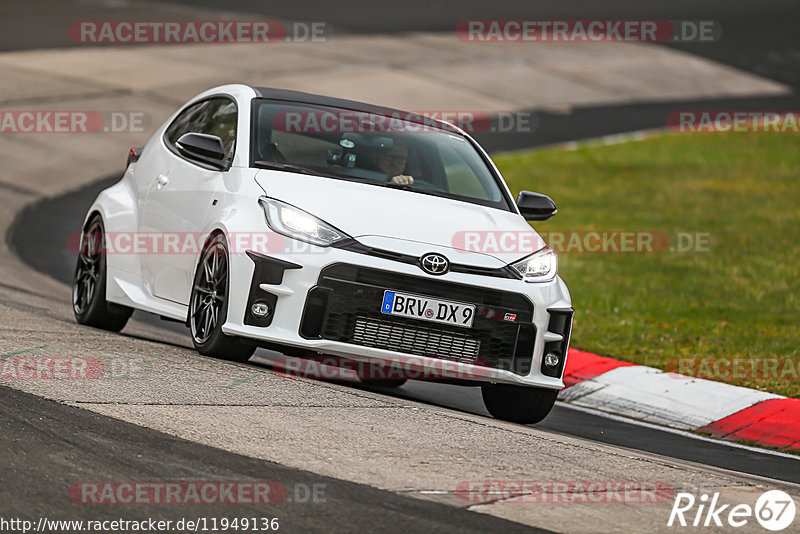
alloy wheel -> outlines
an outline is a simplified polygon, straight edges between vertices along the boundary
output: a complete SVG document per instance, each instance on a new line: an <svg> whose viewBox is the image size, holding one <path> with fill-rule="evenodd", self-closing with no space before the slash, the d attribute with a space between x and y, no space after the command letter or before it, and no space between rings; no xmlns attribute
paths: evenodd
<svg viewBox="0 0 800 534"><path fill-rule="evenodd" d="M190 308L190 322L191 332L195 342L201 345L208 341L219 321L226 296L228 269L226 249L221 242L217 241L206 250L200 265L200 272L193 289Z"/></svg>
<svg viewBox="0 0 800 534"><path fill-rule="evenodd" d="M73 285L73 307L76 314L82 314L87 311L98 288L101 271L104 238L103 229L99 221L95 221L81 237L76 276Z"/></svg>

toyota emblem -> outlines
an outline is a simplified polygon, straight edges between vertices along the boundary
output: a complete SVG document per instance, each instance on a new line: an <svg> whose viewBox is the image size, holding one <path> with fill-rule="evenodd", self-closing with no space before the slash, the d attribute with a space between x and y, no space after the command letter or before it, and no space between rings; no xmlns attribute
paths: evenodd
<svg viewBox="0 0 800 534"><path fill-rule="evenodd" d="M424 255L420 259L420 267L426 272L433 275L441 275L447 273L449 270L449 261L443 255L435 253L429 253Z"/></svg>

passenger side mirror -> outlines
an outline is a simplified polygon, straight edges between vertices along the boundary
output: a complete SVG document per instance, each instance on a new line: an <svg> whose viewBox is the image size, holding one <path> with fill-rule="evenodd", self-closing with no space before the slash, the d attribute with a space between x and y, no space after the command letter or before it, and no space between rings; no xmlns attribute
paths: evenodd
<svg viewBox="0 0 800 534"><path fill-rule="evenodd" d="M219 169L225 169L227 165L225 149L221 139L217 136L198 133L186 133L180 137L176 143L176 147L183 156L196 161L210 165Z"/></svg>
<svg viewBox="0 0 800 534"><path fill-rule="evenodd" d="M528 221L543 221L548 220L554 216L557 212L556 204L546 195L528 191L521 191L517 199L517 205L521 214Z"/></svg>

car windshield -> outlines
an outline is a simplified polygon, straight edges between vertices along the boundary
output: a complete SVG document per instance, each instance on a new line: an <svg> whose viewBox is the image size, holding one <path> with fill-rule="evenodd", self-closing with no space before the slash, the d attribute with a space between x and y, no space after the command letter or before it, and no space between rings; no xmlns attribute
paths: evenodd
<svg viewBox="0 0 800 534"><path fill-rule="evenodd" d="M253 163L256 167L277 169L361 182L379 186L397 188L424 194L445 197L510 211L509 202L488 164L465 136L444 130L429 121L425 124L397 116L388 116L317 105L258 100L256 104L252 156Z"/></svg>

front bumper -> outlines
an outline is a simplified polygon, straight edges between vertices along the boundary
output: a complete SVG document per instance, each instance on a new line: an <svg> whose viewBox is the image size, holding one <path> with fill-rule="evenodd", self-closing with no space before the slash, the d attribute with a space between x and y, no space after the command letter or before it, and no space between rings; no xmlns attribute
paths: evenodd
<svg viewBox="0 0 800 534"><path fill-rule="evenodd" d="M429 275L411 264L340 249L315 247L310 252L264 256L251 253L231 258L231 288L227 322L223 326L223 332L267 343L293 347L360 360L381 360L424 369L440 368L445 361L450 378L561 389L572 315L569 293L560 278L541 284L529 284L516 279L458 272L437 276ZM383 291L387 289L476 304L476 317L471 329L380 314ZM255 300L268 303L272 312L268 318L258 319L249 312ZM558 352L561 363L554 369L541 364L547 352Z"/></svg>

